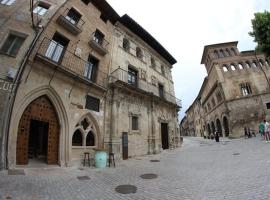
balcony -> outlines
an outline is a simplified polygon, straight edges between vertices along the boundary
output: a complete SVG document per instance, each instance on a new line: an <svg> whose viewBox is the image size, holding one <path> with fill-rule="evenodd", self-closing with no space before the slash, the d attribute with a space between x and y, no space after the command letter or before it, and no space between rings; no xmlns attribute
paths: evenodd
<svg viewBox="0 0 270 200"><path fill-rule="evenodd" d="M128 84L129 86L139 90L143 92L145 92L151 95L153 95L161 100L164 100L168 102L172 103L176 105L180 108L182 108L182 104L180 99L178 99L173 95L165 91L160 91L160 88L139 78L138 76L134 82L134 76L130 75L129 72L124 70L120 68L118 68L110 74L109 81L111 83L122 82Z"/></svg>
<svg viewBox="0 0 270 200"><path fill-rule="evenodd" d="M108 50L109 42L104 39L104 38L97 35L97 32L95 32L91 35L89 43L90 47L91 47L96 51L103 56L107 54L108 52Z"/></svg>
<svg viewBox="0 0 270 200"><path fill-rule="evenodd" d="M66 9L65 12L58 17L57 22L70 32L75 35L77 35L82 32L82 28L85 23L81 18L81 15L77 13L73 10L75 9Z"/></svg>
<svg viewBox="0 0 270 200"><path fill-rule="evenodd" d="M61 71L69 76L73 77L80 81L85 82L83 83L94 85L102 89L106 89L108 84L108 74L101 71L93 68L93 65L89 62L77 56L58 43L54 41L47 38L44 38L40 45L36 54L35 59L36 59L44 63L48 66L50 66L57 70Z"/></svg>

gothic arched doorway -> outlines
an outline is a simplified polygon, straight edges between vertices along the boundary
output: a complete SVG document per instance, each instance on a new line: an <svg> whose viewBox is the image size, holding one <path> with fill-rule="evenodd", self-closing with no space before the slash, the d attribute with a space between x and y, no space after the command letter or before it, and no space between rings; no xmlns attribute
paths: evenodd
<svg viewBox="0 0 270 200"><path fill-rule="evenodd" d="M227 117L223 117L223 125L225 133L225 137L228 137L229 135L229 125Z"/></svg>
<svg viewBox="0 0 270 200"><path fill-rule="evenodd" d="M49 99L44 95L31 102L24 111L19 123L18 131L17 136L17 142L16 161L18 165L24 165L28 164L28 159L36 159L44 162L48 164L58 164L59 140L59 123L57 115L54 107Z"/></svg>
<svg viewBox="0 0 270 200"><path fill-rule="evenodd" d="M221 123L219 119L218 120L217 118L216 123L217 130L220 136L222 137L222 128Z"/></svg>

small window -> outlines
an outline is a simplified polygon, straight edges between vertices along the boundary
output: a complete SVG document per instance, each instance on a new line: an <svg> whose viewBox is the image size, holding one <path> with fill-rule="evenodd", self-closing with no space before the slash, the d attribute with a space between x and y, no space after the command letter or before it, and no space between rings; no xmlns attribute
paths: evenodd
<svg viewBox="0 0 270 200"><path fill-rule="evenodd" d="M137 75L138 77L138 72L132 68L130 66L128 69L128 84L132 85L136 87L138 86L138 79Z"/></svg>
<svg viewBox="0 0 270 200"><path fill-rule="evenodd" d="M91 0L82 0L83 3L87 5L89 4Z"/></svg>
<svg viewBox="0 0 270 200"><path fill-rule="evenodd" d="M264 61L260 59L259 62L260 67L264 66L263 62Z"/></svg>
<svg viewBox="0 0 270 200"><path fill-rule="evenodd" d="M1 4L5 5L9 5L13 4L16 0L2 0L1 3Z"/></svg>
<svg viewBox="0 0 270 200"><path fill-rule="evenodd" d="M130 43L128 39L124 38L123 39L123 48L124 50L129 52L130 50Z"/></svg>
<svg viewBox="0 0 270 200"><path fill-rule="evenodd" d="M45 14L48 10L50 6L49 5L42 2L39 2L37 6L34 8L33 13L35 13L41 16Z"/></svg>
<svg viewBox="0 0 270 200"><path fill-rule="evenodd" d="M255 68L257 67L257 65L256 61L253 61L252 63L252 67Z"/></svg>
<svg viewBox="0 0 270 200"><path fill-rule="evenodd" d="M240 63L239 62L238 67L240 70L244 68L243 67L242 63Z"/></svg>
<svg viewBox="0 0 270 200"><path fill-rule="evenodd" d="M108 23L107 22L108 19L104 16L106 15L101 14L100 17L100 18L104 23Z"/></svg>
<svg viewBox="0 0 270 200"><path fill-rule="evenodd" d="M211 109L211 107L210 103L207 103L208 111L212 110Z"/></svg>
<svg viewBox="0 0 270 200"><path fill-rule="evenodd" d="M250 62L248 61L246 61L246 64L247 68L251 68Z"/></svg>
<svg viewBox="0 0 270 200"><path fill-rule="evenodd" d="M26 38L13 34L9 34L9 35L3 45L1 49L1 52L8 55L15 56L17 55L19 50L23 43L25 39Z"/></svg>
<svg viewBox="0 0 270 200"><path fill-rule="evenodd" d="M269 64L268 60L265 60L265 63L268 67L269 65Z"/></svg>
<svg viewBox="0 0 270 200"><path fill-rule="evenodd" d="M231 56L231 54L228 48L226 50L227 55L230 56Z"/></svg>
<svg viewBox="0 0 270 200"><path fill-rule="evenodd" d="M216 60L217 59L220 57L218 51L216 49L214 52Z"/></svg>
<svg viewBox="0 0 270 200"><path fill-rule="evenodd" d="M91 131L87 134L86 141L86 146L95 146L95 137L93 132Z"/></svg>
<svg viewBox="0 0 270 200"><path fill-rule="evenodd" d="M240 85L240 89L243 96L251 95L252 93L251 87L250 87L249 83L243 83L241 84Z"/></svg>
<svg viewBox="0 0 270 200"><path fill-rule="evenodd" d="M270 102L266 103L267 110L268 109L270 109Z"/></svg>
<svg viewBox="0 0 270 200"><path fill-rule="evenodd" d="M220 57L222 58L226 57L226 56L223 50L221 48L220 53Z"/></svg>
<svg viewBox="0 0 270 200"><path fill-rule="evenodd" d="M163 65L161 65L161 71L162 75L165 75L165 69Z"/></svg>
<svg viewBox="0 0 270 200"><path fill-rule="evenodd" d="M68 12L66 16L65 17L69 22L75 25L79 23L77 22L79 22L81 18L81 14L74 9L72 7Z"/></svg>
<svg viewBox="0 0 270 200"><path fill-rule="evenodd" d="M78 130L77 129L73 135L72 140L72 146L82 146L83 144L83 142L82 133Z"/></svg>
<svg viewBox="0 0 270 200"><path fill-rule="evenodd" d="M132 116L132 130L138 130L138 117L136 116Z"/></svg>
<svg viewBox="0 0 270 200"><path fill-rule="evenodd" d="M162 98L164 98L164 86L162 84L158 84L159 92L159 96Z"/></svg>
<svg viewBox="0 0 270 200"><path fill-rule="evenodd" d="M100 99L87 95L86 100L86 104L85 108L91 110L98 112L99 112L100 106Z"/></svg>
<svg viewBox="0 0 270 200"><path fill-rule="evenodd" d="M234 71L237 69L235 67L232 63L231 68L231 70Z"/></svg>
<svg viewBox="0 0 270 200"><path fill-rule="evenodd" d="M212 101L212 106L215 107L216 105L215 99L213 97L211 101Z"/></svg>
<svg viewBox="0 0 270 200"><path fill-rule="evenodd" d="M143 54L141 49L142 48L136 47L136 56L141 59L143 58Z"/></svg>
<svg viewBox="0 0 270 200"><path fill-rule="evenodd" d="M224 72L228 72L228 69L226 65L223 65L223 70Z"/></svg>
<svg viewBox="0 0 270 200"><path fill-rule="evenodd" d="M93 38L95 42L101 45L103 44L104 38L105 37L103 33L97 29L94 34L94 38Z"/></svg>
<svg viewBox="0 0 270 200"><path fill-rule="evenodd" d="M156 63L154 58L152 56L151 59L151 67L155 68L156 67Z"/></svg>
<svg viewBox="0 0 270 200"><path fill-rule="evenodd" d="M217 101L220 102L222 101L222 96L220 92L217 92L216 95Z"/></svg>
<svg viewBox="0 0 270 200"><path fill-rule="evenodd" d="M234 56L236 56L237 55L235 49L233 48L231 48L231 52L232 51Z"/></svg>

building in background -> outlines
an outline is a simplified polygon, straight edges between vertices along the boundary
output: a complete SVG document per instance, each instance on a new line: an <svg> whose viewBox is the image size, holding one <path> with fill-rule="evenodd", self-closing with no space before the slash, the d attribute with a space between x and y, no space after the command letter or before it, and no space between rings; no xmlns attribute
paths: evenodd
<svg viewBox="0 0 270 200"><path fill-rule="evenodd" d="M195 105L199 106L200 108L201 123L196 131L195 135L201 135L201 132L205 130L208 135L214 134L217 130L222 136L227 137L236 138L244 135L244 127L257 131L258 125L261 120L265 119L269 120L270 99L270 86L269 82L270 74L270 68L268 60L262 54L258 54L254 51L247 51L239 52L237 45L238 42L227 42L229 43L224 43L205 46L201 63L205 65L208 75L204 81L198 96L193 103L191 107ZM187 119L191 116L195 114L198 116L196 109L190 109L186 111ZM193 127L197 126L193 116L191 123ZM193 129L189 129L189 135L193 134Z"/></svg>

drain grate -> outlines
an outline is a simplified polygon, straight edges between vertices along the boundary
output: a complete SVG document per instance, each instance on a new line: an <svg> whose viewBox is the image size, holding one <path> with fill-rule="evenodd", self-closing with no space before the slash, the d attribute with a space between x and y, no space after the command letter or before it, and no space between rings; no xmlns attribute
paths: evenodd
<svg viewBox="0 0 270 200"><path fill-rule="evenodd" d="M231 155L240 155L240 153L236 152L238 153L234 153Z"/></svg>
<svg viewBox="0 0 270 200"><path fill-rule="evenodd" d="M78 176L77 179L81 181L84 181L89 180L91 179L87 176Z"/></svg>
<svg viewBox="0 0 270 200"><path fill-rule="evenodd" d="M155 174L150 174L152 173L148 174L144 174L140 176L142 179L153 179L157 178L157 175Z"/></svg>
<svg viewBox="0 0 270 200"><path fill-rule="evenodd" d="M160 162L160 160L150 160L150 162Z"/></svg>
<svg viewBox="0 0 270 200"><path fill-rule="evenodd" d="M24 170L23 170L12 169L8 170L8 175L25 175L25 174Z"/></svg>
<svg viewBox="0 0 270 200"><path fill-rule="evenodd" d="M133 185L120 185L116 187L115 190L117 193L126 194L136 193L137 191L137 187Z"/></svg>

